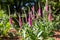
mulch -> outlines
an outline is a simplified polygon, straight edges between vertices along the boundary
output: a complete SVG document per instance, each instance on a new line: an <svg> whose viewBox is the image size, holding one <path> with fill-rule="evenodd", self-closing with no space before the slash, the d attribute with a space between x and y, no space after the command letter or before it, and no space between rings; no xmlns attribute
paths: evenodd
<svg viewBox="0 0 60 40"><path fill-rule="evenodd" d="M54 33L53 38L56 40L60 40L60 31L53 31Z"/></svg>

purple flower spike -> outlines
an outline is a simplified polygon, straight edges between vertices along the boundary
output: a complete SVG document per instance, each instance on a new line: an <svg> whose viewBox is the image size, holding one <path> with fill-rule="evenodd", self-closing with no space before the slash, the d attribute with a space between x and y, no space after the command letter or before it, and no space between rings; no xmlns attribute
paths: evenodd
<svg viewBox="0 0 60 40"><path fill-rule="evenodd" d="M22 18L19 18L19 26L22 27Z"/></svg>
<svg viewBox="0 0 60 40"><path fill-rule="evenodd" d="M49 8L48 4L48 0L46 0L45 9L47 12Z"/></svg>
<svg viewBox="0 0 60 40"><path fill-rule="evenodd" d="M28 23L30 27L32 26L32 22L31 18L29 18L29 22Z"/></svg>
<svg viewBox="0 0 60 40"><path fill-rule="evenodd" d="M34 6L31 7L32 11L33 13L35 9L34 10Z"/></svg>
<svg viewBox="0 0 60 40"><path fill-rule="evenodd" d="M34 12L35 9L34 6L31 7L33 14L32 15L32 19L36 18L35 17Z"/></svg>
<svg viewBox="0 0 60 40"><path fill-rule="evenodd" d="M45 8L46 11L48 11L48 5L46 5Z"/></svg>
<svg viewBox="0 0 60 40"><path fill-rule="evenodd" d="M40 7L39 6L38 12L38 16L42 16L42 11Z"/></svg>
<svg viewBox="0 0 60 40"><path fill-rule="evenodd" d="M9 20L10 24L11 26L12 24L12 18L11 16Z"/></svg>
<svg viewBox="0 0 60 40"><path fill-rule="evenodd" d="M31 28L32 25L32 21L31 14L31 10L29 13L28 23Z"/></svg>
<svg viewBox="0 0 60 40"><path fill-rule="evenodd" d="M52 13L49 13L48 18L49 21L52 21Z"/></svg>

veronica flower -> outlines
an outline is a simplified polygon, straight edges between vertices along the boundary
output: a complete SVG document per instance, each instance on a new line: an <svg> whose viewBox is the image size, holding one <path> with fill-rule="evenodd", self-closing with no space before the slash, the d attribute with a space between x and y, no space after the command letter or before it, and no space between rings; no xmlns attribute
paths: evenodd
<svg viewBox="0 0 60 40"><path fill-rule="evenodd" d="M34 5L35 5L33 1L32 3L29 3L32 5L31 9L34 13L35 8L34 10Z"/></svg>
<svg viewBox="0 0 60 40"><path fill-rule="evenodd" d="M9 20L10 24L11 26L12 24L12 18L11 16Z"/></svg>
<svg viewBox="0 0 60 40"><path fill-rule="evenodd" d="M48 18L49 21L52 21L52 13L49 13Z"/></svg>
<svg viewBox="0 0 60 40"><path fill-rule="evenodd" d="M19 17L19 26L22 27L22 19L23 18Z"/></svg>
<svg viewBox="0 0 60 40"><path fill-rule="evenodd" d="M32 15L32 19L35 19L35 15L33 13Z"/></svg>
<svg viewBox="0 0 60 40"><path fill-rule="evenodd" d="M48 0L46 0L45 9L47 12L49 8L48 7Z"/></svg>
<svg viewBox="0 0 60 40"><path fill-rule="evenodd" d="M32 20L31 15L31 11L29 12L28 23L31 28L32 24Z"/></svg>
<svg viewBox="0 0 60 40"><path fill-rule="evenodd" d="M52 14L51 7L49 5L49 9L48 20L51 21L52 21Z"/></svg>
<svg viewBox="0 0 60 40"><path fill-rule="evenodd" d="M31 7L31 8L34 13L35 8L34 10L34 6Z"/></svg>
<svg viewBox="0 0 60 40"><path fill-rule="evenodd" d="M48 5L46 5L45 8L46 11L48 11Z"/></svg>
<svg viewBox="0 0 60 40"><path fill-rule="evenodd" d="M35 17L34 12L34 9L35 11L34 6L31 7L33 14L32 15L32 19L36 18Z"/></svg>
<svg viewBox="0 0 60 40"><path fill-rule="evenodd" d="M42 16L42 10L39 6L38 12L38 16Z"/></svg>
<svg viewBox="0 0 60 40"><path fill-rule="evenodd" d="M32 20L29 16L28 21L28 23L31 28L32 25Z"/></svg>
<svg viewBox="0 0 60 40"><path fill-rule="evenodd" d="M34 16L36 15L32 14L32 10L31 12L30 10L29 15L33 20L34 18Z"/></svg>

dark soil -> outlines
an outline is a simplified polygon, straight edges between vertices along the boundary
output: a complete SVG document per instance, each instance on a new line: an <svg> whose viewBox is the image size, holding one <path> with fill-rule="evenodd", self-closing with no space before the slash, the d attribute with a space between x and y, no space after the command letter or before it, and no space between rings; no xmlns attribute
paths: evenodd
<svg viewBox="0 0 60 40"><path fill-rule="evenodd" d="M20 37L12 37L14 38L6 37L0 37L0 40L20 40L22 38Z"/></svg>

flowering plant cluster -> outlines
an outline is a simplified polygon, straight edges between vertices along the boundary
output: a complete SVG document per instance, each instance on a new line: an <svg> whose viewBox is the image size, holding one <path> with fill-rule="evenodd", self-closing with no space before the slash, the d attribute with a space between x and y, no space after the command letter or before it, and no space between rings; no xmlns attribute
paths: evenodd
<svg viewBox="0 0 60 40"><path fill-rule="evenodd" d="M53 13L52 6L50 5L48 0L45 0L45 4L43 8L43 5L40 5L44 2L43 1L39 2L40 1L36 1L36 3L34 2L25 3L25 8L23 5L22 7L23 3L22 1L21 3L21 7L19 6L19 7L15 5L13 5L14 11L13 10L11 7L11 5L6 6L8 7L8 11L9 15L5 12L7 11L5 10L0 9L0 20L1 18L0 25L0 36L2 37L6 37L4 36L10 37L21 36L20 40L49 40L47 39L51 40L49 38L53 39L52 40L54 39L50 37L54 35L53 34L52 31L57 29L56 25L57 26L59 26L60 21L56 22L56 21L60 19L59 18L60 17L60 16L56 17L58 18L58 19L55 20L54 21L55 17L54 19L55 15ZM38 6L37 8L35 7ZM19 2L17 3L19 4ZM37 4L37 5L36 6L36 4ZM17 9L17 7L18 7L18 8ZM13 12L12 13L12 11L13 11ZM13 13L15 14L12 14Z"/></svg>

